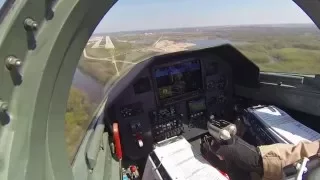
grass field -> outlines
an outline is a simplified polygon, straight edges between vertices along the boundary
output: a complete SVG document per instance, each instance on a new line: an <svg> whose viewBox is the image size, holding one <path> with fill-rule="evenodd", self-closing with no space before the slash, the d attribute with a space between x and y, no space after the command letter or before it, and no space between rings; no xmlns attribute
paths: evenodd
<svg viewBox="0 0 320 180"><path fill-rule="evenodd" d="M320 73L320 31L314 27L309 25L298 27L246 27L238 28L219 34L222 36L232 41L247 42L244 44L236 44L235 47L252 61L257 64L262 71L283 72L290 72L308 74L313 74Z"/></svg>
<svg viewBox="0 0 320 180"><path fill-rule="evenodd" d="M83 92L80 90L73 87L72 87L69 93L67 108L65 116L65 140L66 142L69 161L71 162L75 154L83 136L91 121L90 120L92 113L95 109L93 109L93 105L90 101L88 95L87 95Z"/></svg>
<svg viewBox="0 0 320 180"><path fill-rule="evenodd" d="M116 74L116 70L113 63L108 61L104 61L88 60L83 57L80 59L78 67L80 69L87 74L91 76L97 80L102 84L103 84L109 80L112 76Z"/></svg>
<svg viewBox="0 0 320 180"><path fill-rule="evenodd" d="M115 76L117 76L116 65L118 70L120 74L133 67L134 65L135 64L119 62L114 63L109 61L103 61L89 60L84 58L86 57L82 57L79 63L78 68L82 70L82 71L96 79L96 80L100 82L98 83L105 84L111 79ZM127 56L131 56L126 61L126 57L122 59L121 60L129 62L138 63L138 62L156 54L157 53L142 53L134 52L127 55Z"/></svg>
<svg viewBox="0 0 320 180"><path fill-rule="evenodd" d="M112 38L115 48L114 50L112 49L97 48L95 49L88 47L86 48L86 52L89 57L96 58L108 58L108 61L98 60L94 60L86 59L83 55L81 58L78 67L84 72L93 77L97 80L102 84L106 84L111 78L120 74L126 70L131 68L135 65L133 63L137 63L153 55L157 54L157 52L147 51L143 49L150 46L150 44L138 45L134 45L129 42L121 42ZM132 62L130 63L123 63L123 61L128 62Z"/></svg>
<svg viewBox="0 0 320 180"><path fill-rule="evenodd" d="M113 54L114 54L114 50L110 49L98 48L92 48L86 47L85 49L88 56L92 57L101 58L112 58Z"/></svg>
<svg viewBox="0 0 320 180"><path fill-rule="evenodd" d="M253 43L249 45L237 46L238 50L259 66L262 71L283 72L290 72L308 74L315 74L320 73L320 51L313 49L307 47L310 45L306 44L298 47L294 44L287 43L278 49L277 46L279 44L272 44L273 46L267 43L263 45L257 43Z"/></svg>

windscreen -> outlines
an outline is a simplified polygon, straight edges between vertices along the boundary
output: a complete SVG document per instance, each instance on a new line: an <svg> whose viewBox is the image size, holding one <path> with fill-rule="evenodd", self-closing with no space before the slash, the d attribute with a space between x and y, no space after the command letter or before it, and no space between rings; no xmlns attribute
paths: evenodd
<svg viewBox="0 0 320 180"><path fill-rule="evenodd" d="M137 0L119 0L103 18L84 49L76 71L74 75L73 82L68 101L65 125L66 142L70 160L72 160L74 156L98 106L114 85L133 67L139 63L155 55L173 52L210 47L228 43L235 47L259 67L261 71L309 74L315 74L320 72L320 34L317 28L306 14L291 0ZM196 61L192 63L188 61L181 64L160 67L156 69L153 80L144 79L134 84L134 92L138 94L151 90L150 84L156 84L159 99L165 100L196 91L203 86L200 77L201 69ZM220 68L213 62L207 75L215 75ZM191 110L201 109L203 104L194 102L190 104ZM13 0L0 0L0 7L5 1L9 2ZM219 87L223 88L224 84L220 82ZM6 13L2 10L1 18ZM223 101L220 98L214 101ZM191 81L187 81L191 78L195 79Z"/></svg>

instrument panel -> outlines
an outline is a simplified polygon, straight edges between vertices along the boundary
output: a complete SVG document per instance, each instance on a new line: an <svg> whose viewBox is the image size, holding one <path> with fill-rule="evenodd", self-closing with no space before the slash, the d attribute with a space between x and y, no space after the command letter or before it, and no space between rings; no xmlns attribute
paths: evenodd
<svg viewBox="0 0 320 180"><path fill-rule="evenodd" d="M153 143L178 135L182 135L187 139L191 139L207 132L206 124L211 116L216 116L228 119L228 115L232 114L233 108L233 69L230 63L225 59L213 53L202 52L194 51L196 52L176 53L154 57L149 60L137 64L118 84L109 94L112 102L107 106L108 114L110 119L119 123L119 127L124 155L130 159L134 160L144 157L153 150Z"/></svg>

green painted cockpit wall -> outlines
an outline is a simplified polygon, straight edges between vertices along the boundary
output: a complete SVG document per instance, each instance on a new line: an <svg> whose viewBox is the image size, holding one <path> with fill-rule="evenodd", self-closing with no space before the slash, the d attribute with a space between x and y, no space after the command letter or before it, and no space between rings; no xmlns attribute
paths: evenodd
<svg viewBox="0 0 320 180"><path fill-rule="evenodd" d="M9 103L9 110L1 114L0 129L0 180L28 179L33 180L42 180L46 179L55 180L72 180L73 176L67 157L64 139L64 117L69 90L81 53L87 41L105 13L111 8L115 1L107 0L56 0L54 5L50 0L16 0L11 9L0 25L0 100ZM5 57L13 55L22 60L23 64L19 71L14 69L10 71L5 67ZM39 24L39 28L33 32L26 32L23 22L29 16ZM35 49L28 48L28 42L33 36L36 43ZM23 80L19 82L19 73ZM5 113L10 117L8 122ZM50 18L51 10L54 15Z"/></svg>

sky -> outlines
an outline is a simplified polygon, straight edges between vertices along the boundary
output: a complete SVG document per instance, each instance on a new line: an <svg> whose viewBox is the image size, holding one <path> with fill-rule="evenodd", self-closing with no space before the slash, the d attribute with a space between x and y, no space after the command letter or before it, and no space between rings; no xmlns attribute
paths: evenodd
<svg viewBox="0 0 320 180"><path fill-rule="evenodd" d="M104 17L98 26L95 31L96 33L105 32L112 32L138 30L171 28L186 27L211 26L233 25L266 24L301 23L312 23L309 17L291 0L119 0ZM4 0L0 0L0 7L3 4Z"/></svg>
<svg viewBox="0 0 320 180"><path fill-rule="evenodd" d="M181 27L210 26L233 25L264 24L302 23L312 23L309 17L291 0L119 0L104 17L97 28L95 32L111 32L135 30L172 28Z"/></svg>

